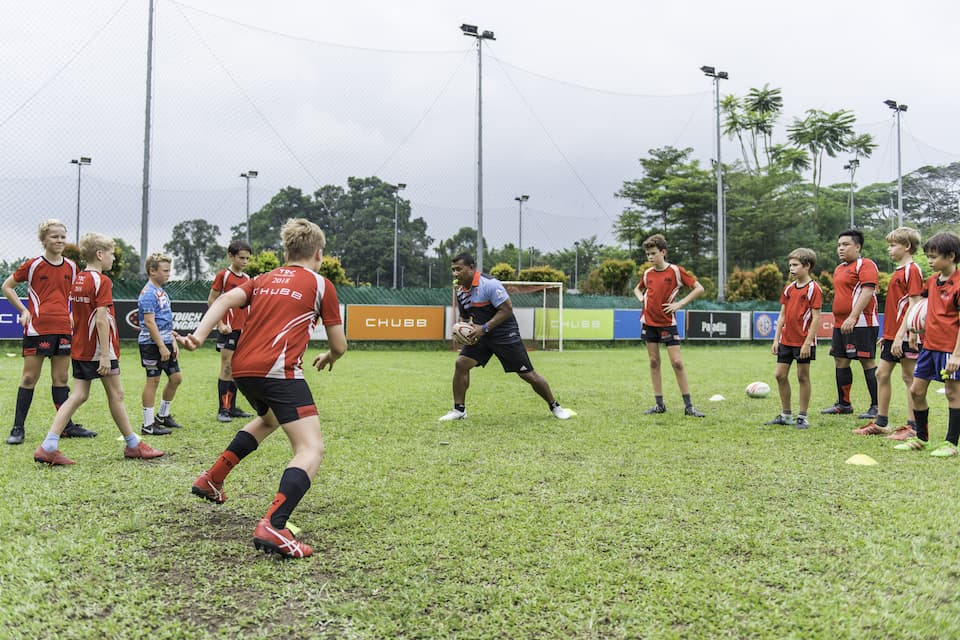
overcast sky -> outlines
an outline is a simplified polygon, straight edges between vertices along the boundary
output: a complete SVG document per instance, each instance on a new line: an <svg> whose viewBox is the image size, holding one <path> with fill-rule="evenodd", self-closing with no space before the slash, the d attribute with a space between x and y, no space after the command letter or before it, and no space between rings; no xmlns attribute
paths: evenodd
<svg viewBox="0 0 960 640"><path fill-rule="evenodd" d="M226 235L245 216L245 184L238 174L253 168L260 174L250 185L253 211L288 184L309 192L322 184L345 184L349 176L373 176L410 185L403 193L436 241L476 222L476 42L460 34L463 21L495 32L496 40L484 44L484 227L489 245L517 243L517 195L531 195L524 207L524 245L553 251L595 234L605 244L616 243L609 228L626 203L613 196L625 180L640 177L638 158L655 146L691 147L705 165L714 154L713 84L698 69L707 64L730 73L720 91L741 95L766 83L782 89L785 104L779 132L808 108L855 111L860 132L872 133L880 146L857 174L858 184L896 180L896 129L886 98L910 105L902 121L903 171L960 160L960 129L955 124L960 88L954 73L959 8L949 2L829 2L783 3L740 0L660 3L597 0L587 3L425 0L402 2L291 0L269 3L240 0L156 0L153 153L149 250L160 250L175 222L196 217L211 221ZM82 173L80 231L103 230L139 248L148 0L5 2L0 23L0 203L0 259L37 254L34 231L40 218L64 218L74 236L78 171L69 161L82 155L94 160ZM826 182L846 181L843 157L825 161ZM735 142L723 141L725 162L740 155Z"/></svg>

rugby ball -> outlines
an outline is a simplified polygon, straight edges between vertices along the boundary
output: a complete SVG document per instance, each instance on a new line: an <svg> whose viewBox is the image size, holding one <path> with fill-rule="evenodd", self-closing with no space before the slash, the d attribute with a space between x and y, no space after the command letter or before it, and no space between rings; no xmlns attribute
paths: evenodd
<svg viewBox="0 0 960 640"><path fill-rule="evenodd" d="M462 322L458 322L453 325L452 338L461 345L466 345L472 342L475 331L475 327L470 323Z"/></svg>
<svg viewBox="0 0 960 640"><path fill-rule="evenodd" d="M907 329L921 335L925 332L925 323L927 308L927 298L922 298L919 302L910 309L907 314Z"/></svg>
<svg viewBox="0 0 960 640"><path fill-rule="evenodd" d="M767 383L760 381L755 381L746 386L745 392L748 397L753 398L765 398L770 394L771 388Z"/></svg>

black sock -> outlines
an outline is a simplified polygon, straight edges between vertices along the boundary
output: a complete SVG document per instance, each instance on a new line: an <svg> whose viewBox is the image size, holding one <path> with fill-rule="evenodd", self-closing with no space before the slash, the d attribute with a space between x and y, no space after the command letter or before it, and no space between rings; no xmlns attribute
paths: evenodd
<svg viewBox="0 0 960 640"><path fill-rule="evenodd" d="M548 403L549 407L551 410L555 408L560 406L560 402L556 400L552 401L554 402Z"/></svg>
<svg viewBox="0 0 960 640"><path fill-rule="evenodd" d="M852 370L849 367L845 368L836 368L836 383L838 394L838 404L845 405L850 405L850 389L852 385L853 377Z"/></svg>
<svg viewBox="0 0 960 640"><path fill-rule="evenodd" d="M949 419L946 440L956 447L960 441L960 409L949 408Z"/></svg>
<svg viewBox="0 0 960 640"><path fill-rule="evenodd" d="M238 392L238 388L234 380L230 380L229 383L230 398L229 409L234 410L236 409L237 396Z"/></svg>
<svg viewBox="0 0 960 640"><path fill-rule="evenodd" d="M926 441L929 439L928 430L928 425L929 409L920 410L916 408L914 411L916 423L916 436L921 440Z"/></svg>
<svg viewBox="0 0 960 640"><path fill-rule="evenodd" d="M14 422L14 426L25 426L26 418L32 403L34 389L29 389L19 386L17 396Z"/></svg>
<svg viewBox="0 0 960 640"><path fill-rule="evenodd" d="M460 404L454 403L454 410L458 411L462 413L465 412L465 404Z"/></svg>
<svg viewBox="0 0 960 640"><path fill-rule="evenodd" d="M224 412L229 410L231 401L228 395L230 391L230 385L232 381L218 379L218 400L219 406L218 408L219 412Z"/></svg>
<svg viewBox="0 0 960 640"><path fill-rule="evenodd" d="M864 375L867 387L871 400L871 406L877 406L878 402L878 387L876 375L876 367L864 370Z"/></svg>
<svg viewBox="0 0 960 640"><path fill-rule="evenodd" d="M60 406L69 398L69 387L65 386L60 387L56 386L51 386L51 393L54 407L59 410ZM73 427L74 425L72 418L67 421L65 428Z"/></svg>
<svg viewBox="0 0 960 640"><path fill-rule="evenodd" d="M277 529L284 529L291 514L310 487L311 483L305 470L295 467L289 467L283 472L278 492L266 515L269 519L272 526Z"/></svg>
<svg viewBox="0 0 960 640"><path fill-rule="evenodd" d="M656 395L655 398L656 405L660 407L665 407L663 397L662 395Z"/></svg>
<svg viewBox="0 0 960 640"><path fill-rule="evenodd" d="M239 461L254 451L258 448L258 441L249 433L240 429L236 434L230 444L228 445L227 450L235 454Z"/></svg>
<svg viewBox="0 0 960 640"><path fill-rule="evenodd" d="M916 430L916 420L914 419L909 419L911 420L907 420L907 425Z"/></svg>
<svg viewBox="0 0 960 640"><path fill-rule="evenodd" d="M691 407L692 405L690 394L683 394L682 396L685 407Z"/></svg>
<svg viewBox="0 0 960 640"><path fill-rule="evenodd" d="M878 415L875 420L875 424L880 427L887 427L889 419L888 416L882 415Z"/></svg>

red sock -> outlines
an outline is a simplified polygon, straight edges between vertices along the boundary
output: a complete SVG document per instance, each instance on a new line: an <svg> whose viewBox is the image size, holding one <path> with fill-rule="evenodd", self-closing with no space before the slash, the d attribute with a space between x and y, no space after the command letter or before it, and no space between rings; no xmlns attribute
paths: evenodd
<svg viewBox="0 0 960 640"><path fill-rule="evenodd" d="M212 467L208 471L213 482L222 483L226 477L239 462L240 458L236 454L226 449L219 457Z"/></svg>

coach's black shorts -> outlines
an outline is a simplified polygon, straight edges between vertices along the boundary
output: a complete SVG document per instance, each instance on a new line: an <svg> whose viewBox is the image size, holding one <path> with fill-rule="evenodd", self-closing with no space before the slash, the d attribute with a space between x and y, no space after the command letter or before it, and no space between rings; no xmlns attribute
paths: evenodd
<svg viewBox="0 0 960 640"><path fill-rule="evenodd" d="M902 359L897 357L892 354L891 349L893 342L892 340L883 339L881 345L881 350L880 359L893 363L899 363L904 358L911 360L916 360L919 354L919 349L910 349L908 340L902 342L903 355Z"/></svg>
<svg viewBox="0 0 960 640"><path fill-rule="evenodd" d="M791 364L795 359L798 364L808 364L815 359L816 349L815 345L810 345L810 351L809 358L803 359L800 357L801 347L796 347L778 344L777 364Z"/></svg>
<svg viewBox="0 0 960 640"><path fill-rule="evenodd" d="M879 327L855 327L851 334L842 334L838 326L834 328L831 341L830 356L855 360L873 359L876 355L877 338L879 333Z"/></svg>
<svg viewBox="0 0 960 640"><path fill-rule="evenodd" d="M71 352L72 336L68 334L46 334L37 336L24 336L22 344L22 354L24 357L31 356L54 357L52 356L69 356Z"/></svg>
<svg viewBox="0 0 960 640"><path fill-rule="evenodd" d="M170 358L166 361L161 361L159 347L153 343L143 343L139 345L142 366L146 369L146 377L150 378L160 376L163 371L168 375L168 377L180 371L178 360L173 356L173 343L165 345L171 353Z"/></svg>
<svg viewBox="0 0 960 640"><path fill-rule="evenodd" d="M216 342L216 349L218 352L224 349L232 351L236 350L237 343L241 334L241 330L234 330L226 334L218 334Z"/></svg>
<svg viewBox="0 0 960 640"><path fill-rule="evenodd" d="M72 360L73 376L75 379L86 380L91 380L103 377L98 373L99 361L86 361ZM113 376L120 375L119 360L111 360L110 366L111 370L107 375Z"/></svg>
<svg viewBox="0 0 960 640"><path fill-rule="evenodd" d="M525 347L522 341L507 343L494 343L482 337L476 345L465 345L460 351L460 355L473 359L482 367L486 365L492 356L496 355L502 366L505 373L528 373L534 370Z"/></svg>
<svg viewBox="0 0 960 640"><path fill-rule="evenodd" d="M271 409L280 424L288 424L303 418L318 415L315 403L307 383L304 379L280 379L249 377L234 378L238 388L259 416L263 416Z"/></svg>
<svg viewBox="0 0 960 640"><path fill-rule="evenodd" d="M642 327L642 341L650 343L661 343L669 346L680 346L678 327L674 326L661 327L657 327L644 324Z"/></svg>

